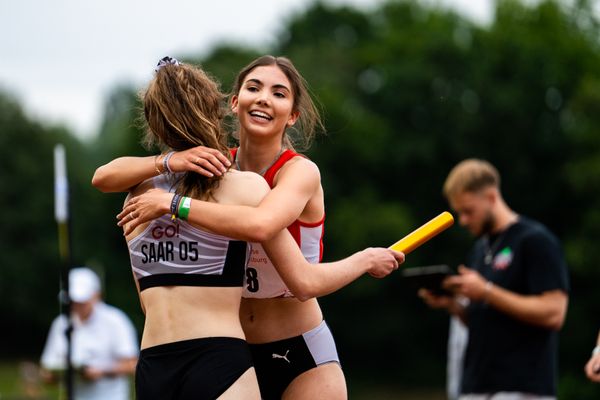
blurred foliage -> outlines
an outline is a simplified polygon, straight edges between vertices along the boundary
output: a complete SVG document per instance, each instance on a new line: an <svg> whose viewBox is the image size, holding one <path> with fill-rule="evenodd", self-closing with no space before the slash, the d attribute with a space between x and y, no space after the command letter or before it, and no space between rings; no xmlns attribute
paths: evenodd
<svg viewBox="0 0 600 400"><path fill-rule="evenodd" d="M307 154L320 165L326 196L327 226L325 260L335 260L367 246L386 246L448 207L440 193L448 169L466 156L489 159L502 172L504 197L516 211L543 221L561 238L571 270L572 286L569 313L561 335L559 397L567 399L598 399L600 388L587 382L582 371L598 332L600 270L595 265L600 249L595 243L600 234L600 32L592 1L523 3L519 1L497 1L494 21L484 27L452 12L409 1L388 1L368 10L314 3L305 13L291 16L276 42L265 52L224 43L205 55L184 55L183 59L203 66L229 90L238 70L263 52L290 57L306 78L322 109L327 133L319 137ZM0 308L7 328L1 331L0 354L5 357L39 356L50 321L58 311L57 299L59 266L56 227L53 217L52 148L57 142L66 145L71 192L73 265L87 263L104 274L107 301L129 312L141 332L143 320L130 272L126 246L114 218L124 199L124 194L100 194L89 183L95 168L117 156L151 154L140 147L139 104L135 87L116 87L107 99L103 123L95 140L84 144L60 126L46 126L27 117L9 94L0 95L0 127L3 227L0 243L3 256L0 284ZM447 317L424 306L397 276L380 281L364 277L338 293L320 300L336 338L348 380L365 379L385 385L444 387ZM405 267L438 263L459 264L473 240L457 226L409 256Z"/></svg>

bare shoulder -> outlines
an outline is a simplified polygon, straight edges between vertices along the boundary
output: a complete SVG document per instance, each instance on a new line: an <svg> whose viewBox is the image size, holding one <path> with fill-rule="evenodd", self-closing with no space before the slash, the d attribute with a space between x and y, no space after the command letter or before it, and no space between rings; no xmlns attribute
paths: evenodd
<svg viewBox="0 0 600 400"><path fill-rule="evenodd" d="M285 163L284 168L301 169L310 171L315 173L320 174L318 165L310 159L301 155L300 155L291 159Z"/></svg>
<svg viewBox="0 0 600 400"><path fill-rule="evenodd" d="M274 181L274 185L277 186L285 182L286 185L290 185L294 187L303 187L310 188L309 190L315 190L321 185L321 176L320 171L316 163L306 157L300 156L296 156L285 163L275 176Z"/></svg>
<svg viewBox="0 0 600 400"><path fill-rule="evenodd" d="M296 156L285 163L283 167L279 171L278 175L292 175L306 179L316 179L320 181L320 172L319 168L315 162L305 157L301 156Z"/></svg>
<svg viewBox="0 0 600 400"><path fill-rule="evenodd" d="M252 206L258 205L266 195L270 189L266 181L259 175L253 172L245 171L230 170L224 176L219 187L219 194L216 196L219 203L228 204L234 204Z"/></svg>

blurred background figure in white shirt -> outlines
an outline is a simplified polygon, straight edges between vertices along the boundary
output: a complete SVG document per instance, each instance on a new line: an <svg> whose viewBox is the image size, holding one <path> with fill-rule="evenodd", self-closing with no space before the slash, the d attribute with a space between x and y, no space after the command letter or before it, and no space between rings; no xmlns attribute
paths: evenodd
<svg viewBox="0 0 600 400"><path fill-rule="evenodd" d="M69 273L69 293L71 301L71 317L73 325L71 359L74 373L73 382L73 399L78 400L126 400L130 398L129 378L135 371L139 349L139 343L136 331L132 323L125 313L118 309L101 301L101 286L99 276L88 267L73 268ZM64 315L59 315L52 323L41 358L42 376L46 383L58 382L67 370L67 341L66 330L69 322Z"/></svg>

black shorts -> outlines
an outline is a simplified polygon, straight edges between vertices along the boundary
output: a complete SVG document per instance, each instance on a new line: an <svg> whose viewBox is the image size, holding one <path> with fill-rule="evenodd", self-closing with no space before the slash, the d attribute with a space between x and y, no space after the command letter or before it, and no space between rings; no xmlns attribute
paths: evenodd
<svg viewBox="0 0 600 400"><path fill-rule="evenodd" d="M263 344L249 344L251 350L262 398L264 400L280 400L285 390L295 378L305 372L322 364L333 362L340 363L333 337L327 325L324 320L319 326L299 336Z"/></svg>
<svg viewBox="0 0 600 400"><path fill-rule="evenodd" d="M227 337L211 337L181 341L154 346L141 350L136 370L135 381L136 399L141 400L211 400L215 399L225 392L244 372L253 366L248 344L242 339Z"/></svg>

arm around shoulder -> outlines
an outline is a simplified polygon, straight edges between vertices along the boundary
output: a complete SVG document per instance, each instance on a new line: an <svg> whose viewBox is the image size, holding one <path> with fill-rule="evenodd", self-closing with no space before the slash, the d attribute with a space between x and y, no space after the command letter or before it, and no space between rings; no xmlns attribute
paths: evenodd
<svg viewBox="0 0 600 400"><path fill-rule="evenodd" d="M245 215L245 233L250 236L250 241L263 242L269 240L300 217L311 201L316 201L322 193L319 169L315 163L302 157L296 157L279 171L275 185L256 207ZM314 220L322 217L322 209Z"/></svg>
<svg viewBox="0 0 600 400"><path fill-rule="evenodd" d="M193 199L188 217L188 221L199 226L217 233L241 240L252 242L263 242L269 234L265 233L273 229L272 212L268 208L263 206L263 200L272 193L266 181L259 175L252 172L230 171L220 183L220 188L217 198L217 203ZM276 233L284 229L287 225L277 226Z"/></svg>
<svg viewBox="0 0 600 400"><path fill-rule="evenodd" d="M116 192L126 192L136 185L145 180L161 173L155 162L155 156L147 157L123 157L117 158L108 163L97 168L92 178L92 186L105 193Z"/></svg>

